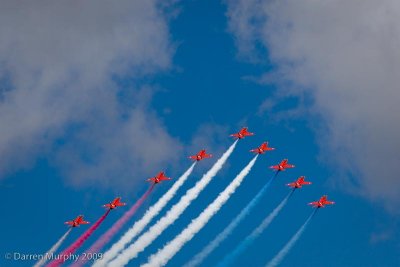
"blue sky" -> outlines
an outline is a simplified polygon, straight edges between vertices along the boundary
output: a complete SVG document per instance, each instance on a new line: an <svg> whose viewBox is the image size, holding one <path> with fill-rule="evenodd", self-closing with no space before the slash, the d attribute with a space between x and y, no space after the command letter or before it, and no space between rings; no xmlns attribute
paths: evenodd
<svg viewBox="0 0 400 267"><path fill-rule="evenodd" d="M272 171L267 168L285 158L296 165L295 169L281 173L273 183L259 205L231 236L204 262L204 266L213 266L253 230L286 195L289 189L283 185L304 174L313 184L296 192L282 212L246 253L239 258L235 266L263 266L277 253L304 222L312 210L305 204L326 194L335 201L335 205L319 211L302 237L282 263L282 266L396 266L400 261L400 236L398 215L388 203L399 203L391 190L392 173L382 173L382 183L388 185L375 191L362 185L370 183L360 162L373 160L370 155L358 155L354 163L360 170L353 172L345 169L347 156L360 152L357 147L348 146L348 150L335 146L342 133L333 131L332 126L345 129L352 121L343 121L344 127L339 124L341 117L328 108L318 109L323 103L317 89L294 94L292 87L325 86L326 82L294 77L295 70L280 69L288 59L278 53L293 51L285 47L277 53L277 39L260 36L274 26L268 25L250 38L243 38L243 32L235 30L234 3L214 1L185 1L166 8L173 15L160 19L152 11L143 23L144 33L138 37L141 43L134 47L140 52L127 52L124 45L113 47L116 56L111 58L73 62L54 71L62 73L72 69L68 74L51 74L48 67L35 62L34 55L27 66L21 67L25 62L4 55L7 45L0 43L2 61L1 76L9 79L1 79L1 112L18 116L0 116L2 132L14 131L9 139L0 140L3 162L1 167L0 198L3 205L3 219L0 223L2 241L0 245L0 252L42 253L46 251L67 229L63 222L81 214L92 223L105 212L100 206L119 196L130 205L150 186L143 181L163 168L171 177L177 177L189 166L188 155L206 147L215 157L198 164L195 171L167 207L175 203L184 192L191 187L233 141L227 136L245 125L257 134L241 141L226 165L176 222L130 264L136 267L175 236L217 196L253 156L247 151L267 140L276 150L260 157L250 174L219 213L169 262L168 266L178 266L187 261L230 222L272 176ZM74 84L96 88L91 91L77 90L79 105L92 107L82 112L73 105L59 108L69 116L57 116L51 108L32 117L28 116L38 106L29 102L17 102L20 91L34 92L36 83L44 87L51 83L46 92L53 90L66 101L74 101L64 90L75 89ZM169 188L169 182L157 186L154 192L135 216L135 221ZM112 212L101 227L85 244L82 251L124 213L122 208ZM41 105L59 105L59 97L32 93ZM347 128L350 135L370 128L364 124L364 118L355 116L354 128ZM82 226L71 233L63 247L70 244L86 229ZM97 74L112 77L104 81L113 90L97 91L104 77L97 80ZM252 49L260 49L250 56L243 43L259 38ZM1 257L0 266L25 266L27 262L10 262ZM85 74L97 61L105 65L92 75ZM36 53L32 47L17 46L26 56ZM77 39L99 41L83 31L82 35L72 35ZM26 70L31 71L31 83L19 81ZM292 13L278 5L271 8L289 17ZM349 180L368 192L364 194L347 185ZM116 26L124 28L142 21L123 21ZM19 116L42 126L33 129ZM270 73L272 82L264 83L262 77ZM267 100L274 103L272 108L263 109ZM285 30L278 38L291 37ZM47 75L52 78L41 80L35 76ZM136 8L150 9L147 5L137 4ZM55 121L50 124L40 121L49 121L49 113ZM321 54L305 55L314 60ZM53 30L44 28L44 37ZM309 71L314 68L307 65L303 68ZM20 19L11 17L7 23ZM55 50L55 60L61 60ZM132 47L138 40L132 38ZM1 34L11 34L2 29ZM72 48L65 53L75 53ZM76 81L68 75L79 77ZM282 73L282 81L276 80ZM35 72L42 67L43 73Z"/></svg>

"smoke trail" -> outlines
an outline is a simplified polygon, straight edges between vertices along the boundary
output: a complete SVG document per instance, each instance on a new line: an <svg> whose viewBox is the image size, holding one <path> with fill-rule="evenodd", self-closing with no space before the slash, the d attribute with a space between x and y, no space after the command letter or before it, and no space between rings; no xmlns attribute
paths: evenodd
<svg viewBox="0 0 400 267"><path fill-rule="evenodd" d="M280 263L303 233L310 221L317 211L319 209L315 209L306 221L301 227L289 241L281 250L266 266L267 267L272 267L276 266Z"/></svg>
<svg viewBox="0 0 400 267"><path fill-rule="evenodd" d="M273 220L279 213L286 204L289 199L293 193L295 189L294 189L289 192L289 193L275 209L271 212L255 230L248 236L229 254L217 265L220 267L227 266L231 265L236 258L253 243L258 236L268 227Z"/></svg>
<svg viewBox="0 0 400 267"><path fill-rule="evenodd" d="M154 189L155 184L153 183L150 187L136 202L129 210L125 212L125 214L104 233L85 253L87 255L91 255L101 250L110 240L136 212L137 210L143 203ZM81 257L81 260L72 265L75 267L84 265L88 259L86 256L85 258Z"/></svg>
<svg viewBox="0 0 400 267"><path fill-rule="evenodd" d="M236 216L234 220L220 233L200 252L196 255L194 257L191 261L185 264L184 267L194 267L198 265L203 262L206 257L226 239L236 228L244 218L246 218L249 213L258 203L272 182L279 172L276 172L272 178L268 181L251 201L247 205L247 206L242 209L238 216Z"/></svg>
<svg viewBox="0 0 400 267"><path fill-rule="evenodd" d="M45 253L43 258L34 265L34 267L39 267L44 265L47 261L49 257L47 256L50 256L50 258L52 254L54 254L64 241L71 231L72 230L72 226L71 228L69 228L65 234L51 247L48 252Z"/></svg>
<svg viewBox="0 0 400 267"><path fill-rule="evenodd" d="M194 187L188 190L174 206L169 210L165 216L158 220L156 224L152 226L149 230L140 236L137 241L132 244L107 265L114 266L122 266L127 264L130 260L134 258L149 245L155 239L171 224L177 219L206 186L222 167L233 151L237 143L237 139L222 156L212 167L207 173L203 175L202 179L197 182Z"/></svg>
<svg viewBox="0 0 400 267"><path fill-rule="evenodd" d="M105 219L109 213L111 209L108 209L103 216L101 216L97 222L96 222L71 245L65 250L62 252L58 259L52 262L47 266L53 267L61 265L68 257L66 256L71 255L72 255L91 235L100 225Z"/></svg>
<svg viewBox="0 0 400 267"><path fill-rule="evenodd" d="M155 254L151 255L148 263L141 266L143 267L147 267L164 266L176 253L202 229L205 225L220 209L229 199L230 197L240 185L244 179L248 174L257 160L258 155L256 155L238 175L234 179L204 211L195 219L178 235L171 241Z"/></svg>
<svg viewBox="0 0 400 267"><path fill-rule="evenodd" d="M122 237L118 242L117 242L104 254L102 259L97 261L93 266L97 267L101 266L105 266L107 262L113 259L120 251L124 249L127 244L143 230L146 226L162 209L172 198L183 184L192 172L196 163L195 161L191 166L173 185L155 204L146 211L145 215L130 228Z"/></svg>

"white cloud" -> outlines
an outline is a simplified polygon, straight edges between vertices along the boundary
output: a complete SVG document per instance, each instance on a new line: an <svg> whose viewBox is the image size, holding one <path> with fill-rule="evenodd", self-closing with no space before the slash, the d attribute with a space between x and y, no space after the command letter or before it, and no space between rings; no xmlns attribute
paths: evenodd
<svg viewBox="0 0 400 267"><path fill-rule="evenodd" d="M400 202L400 195L398 191L400 184L400 138L400 91L398 79L400 71L400 54L397 50L400 46L400 2L393 0L374 1L370 0L342 0L338 1L314 0L246 1L228 1L228 12L230 29L237 38L237 43L242 54L252 55L258 44L262 44L268 51L269 59L275 66L277 72L268 78L273 80L277 77L295 86L296 90L291 86L288 90L289 95L296 94L300 96L311 95L313 103L311 110L324 119L325 127L319 134L322 150L328 160L333 164L339 163L356 181L355 192L374 200L382 201L388 208L392 208ZM345 185L353 184L347 179Z"/></svg>
<svg viewBox="0 0 400 267"><path fill-rule="evenodd" d="M0 123L1 127L0 142L0 157L2 161L0 172L3 176L11 170L31 166L38 157L47 157L61 169L62 173L67 174L73 184L93 185L99 180L107 185L112 181L120 185L133 176L142 179L179 158L180 143L170 136L160 120L151 108L151 87L120 89L113 80L123 77L128 77L133 80L161 71L167 70L170 66L173 51L169 34L167 17L156 0L142 1L57 1L24 2L11 0L2 2L0 13ZM167 152L173 150L177 152L172 154Z"/></svg>

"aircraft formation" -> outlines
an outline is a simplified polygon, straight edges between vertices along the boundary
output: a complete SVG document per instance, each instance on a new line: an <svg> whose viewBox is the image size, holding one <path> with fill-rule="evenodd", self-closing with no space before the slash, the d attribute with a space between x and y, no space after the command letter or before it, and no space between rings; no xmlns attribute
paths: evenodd
<svg viewBox="0 0 400 267"><path fill-rule="evenodd" d="M129 246L128 245L140 232L174 195L179 187L190 174L197 162L214 157L203 148L196 154L188 157L194 164L175 183L165 196L149 209L144 216L131 227L120 240L113 245L105 254L105 258L97 262L92 266L116 266L125 265L149 244L141 244L132 257L132 252L135 248L135 244L140 243L141 237L147 234L155 239L158 235L151 235L152 227ZM177 218L191 202L201 191L222 166L224 162L233 150L238 140L255 135L244 126L239 132L229 135L235 139L235 143L225 153L191 190L198 190L197 195L191 196L188 191L175 206L170 209L167 214L156 223L153 227L161 226L165 228L173 222L166 222L171 213ZM284 159L278 164L268 167L274 171L274 176L232 222L205 248L184 266L196 266L229 235L259 200L275 177L281 172L295 167L288 159ZM146 180L152 184L144 195L113 225L88 251L93 253L100 252L103 248L120 229L135 213L137 209L146 199L156 185L162 182L172 180L162 170L156 175ZM117 197L110 202L102 206L107 210L86 232L71 245L61 253L61 257L52 261L48 266L60 266L68 260L65 256L78 250L80 247L101 224L105 219L110 211L128 205L121 201L121 197ZM190 240L188 232L194 234L200 229L194 229L191 224L174 239L163 248L149 258L149 263L143 266L153 267L165 265L171 257L175 255L181 246ZM292 182L285 185L293 189L272 212L268 215L260 226L253 231L257 233L266 228L284 206L295 190L312 183L306 180L306 176L301 176ZM234 191L250 171L258 156L276 149L269 146L268 142L263 142L259 147L249 150L256 155L227 188ZM229 198L229 193L223 200L224 190L217 199L204 210L193 222L204 226L208 221ZM243 252L257 235L252 233L232 252L221 262L218 266L228 266L232 264L233 259ZM75 219L65 222L70 228L62 237L49 251L53 252L58 249L71 230L82 225L91 224L84 220L84 215L79 215ZM299 232L302 232L317 209L336 203L329 200L326 194L319 199L309 203L315 210L306 222L295 235L298 239ZM274 259L289 251L286 246L267 266L274 266L280 262ZM86 261L81 261L73 265L78 266L85 265ZM34 266L41 266L45 264L42 260ZM168 249L169 245L174 247L175 253ZM212 213L207 213L207 209L214 209ZM122 258L128 251L130 256ZM187 204L180 204L184 199ZM291 239L288 244L296 242ZM199 185L202 180L204 185Z"/></svg>

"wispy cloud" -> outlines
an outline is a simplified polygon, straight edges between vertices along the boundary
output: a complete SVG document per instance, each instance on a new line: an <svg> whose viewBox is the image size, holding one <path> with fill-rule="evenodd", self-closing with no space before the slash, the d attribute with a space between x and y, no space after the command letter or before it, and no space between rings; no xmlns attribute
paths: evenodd
<svg viewBox="0 0 400 267"><path fill-rule="evenodd" d="M280 95L310 96L311 102L304 105L313 114L322 118L324 123L318 130L323 155L335 166L343 170L345 188L351 187L353 192L383 203L390 209L394 210L400 199L397 189L400 183L397 177L400 170L399 140L400 128L398 121L400 93L397 77L400 69L400 56L397 50L400 43L400 5L397 1L385 0L376 5L376 1L312 1L308 0L296 1L270 1L255 0L251 1L228 1L228 13L230 29L234 34L242 56L254 57L254 50L261 46L268 51L269 57L263 58L272 62L275 70L266 76L265 80L279 84ZM271 104L267 101L262 108L272 108Z"/></svg>
<svg viewBox="0 0 400 267"><path fill-rule="evenodd" d="M68 178L68 182L77 185L88 185L99 184L119 186L132 177L133 173L139 176L150 175L148 171L164 167L169 163L176 161L181 148L180 142L169 135L161 120L151 107L151 87L134 85L122 88L116 82L127 76L132 81L170 68L173 49L169 34L167 17L156 1L119 1L118 5L106 1L64 2L42 1L38 4L3 1L0 16L0 123L2 127L0 138L1 175L18 168L31 166L39 156L49 158ZM173 148L177 153L169 153ZM168 10L174 9L169 5Z"/></svg>
<svg viewBox="0 0 400 267"><path fill-rule="evenodd" d="M371 233L370 238L370 240L369 240L371 244L375 244L387 241L391 239L393 235L393 231L390 229L385 231L379 232L375 232Z"/></svg>

